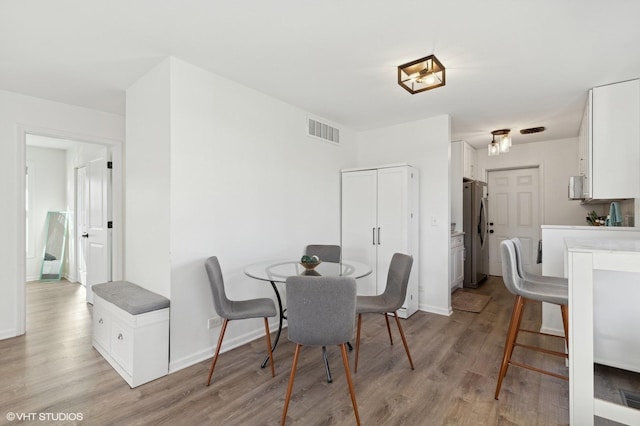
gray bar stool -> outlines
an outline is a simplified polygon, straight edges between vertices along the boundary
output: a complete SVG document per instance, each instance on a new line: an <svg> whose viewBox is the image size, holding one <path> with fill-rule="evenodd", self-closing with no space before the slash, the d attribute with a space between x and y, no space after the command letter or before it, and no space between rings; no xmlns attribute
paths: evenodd
<svg viewBox="0 0 640 426"><path fill-rule="evenodd" d="M517 343L517 338L520 331L536 334L557 337L562 337L531 330L521 329L520 327L525 303L532 301L544 302L559 305L561 309L566 340L568 333L568 287L551 282L525 280L518 272L518 260L516 254L516 243L511 240L505 240L500 243L503 279L508 290L516 296L510 322L501 366L495 393L495 399L498 399L502 383L509 365L513 365L562 379L568 380L567 376L562 375L535 367L530 365L514 361L511 359L515 346L565 358L569 358L566 353L546 349L534 346ZM535 275L534 277L547 278Z"/></svg>

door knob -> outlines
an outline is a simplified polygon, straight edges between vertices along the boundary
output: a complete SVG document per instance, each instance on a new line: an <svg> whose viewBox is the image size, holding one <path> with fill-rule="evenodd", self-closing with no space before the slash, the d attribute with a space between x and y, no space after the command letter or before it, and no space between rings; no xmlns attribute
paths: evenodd
<svg viewBox="0 0 640 426"><path fill-rule="evenodd" d="M88 238L89 236L90 235L86 232L84 232L81 236L84 238Z"/></svg>

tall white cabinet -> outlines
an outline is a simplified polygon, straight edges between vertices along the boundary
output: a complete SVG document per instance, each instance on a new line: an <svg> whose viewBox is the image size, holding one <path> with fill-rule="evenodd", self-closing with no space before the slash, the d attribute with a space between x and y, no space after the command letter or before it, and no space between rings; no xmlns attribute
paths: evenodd
<svg viewBox="0 0 640 426"><path fill-rule="evenodd" d="M419 264L419 177L418 170L408 165L394 165L375 168L343 170L342 175L342 214L341 235L342 257L366 263L372 267L373 271L371 275L357 280L358 295L377 295L384 291L391 258L397 252L413 256L414 260L405 302L397 314L405 319L418 310Z"/></svg>

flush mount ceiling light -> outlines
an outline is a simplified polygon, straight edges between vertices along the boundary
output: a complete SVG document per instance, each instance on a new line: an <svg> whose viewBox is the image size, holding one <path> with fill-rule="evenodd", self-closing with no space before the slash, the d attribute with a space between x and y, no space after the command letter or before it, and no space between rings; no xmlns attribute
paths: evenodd
<svg viewBox="0 0 640 426"><path fill-rule="evenodd" d="M511 139L509 135L511 129L501 129L499 130L495 130L491 132L493 136L492 141L488 146L488 156L496 156L502 153L508 152L512 144ZM496 136L498 136L498 140L496 142Z"/></svg>
<svg viewBox="0 0 640 426"><path fill-rule="evenodd" d="M446 81L445 76L445 68L439 60L433 54L426 57L398 66L398 84L410 93L413 94L439 87L444 86Z"/></svg>

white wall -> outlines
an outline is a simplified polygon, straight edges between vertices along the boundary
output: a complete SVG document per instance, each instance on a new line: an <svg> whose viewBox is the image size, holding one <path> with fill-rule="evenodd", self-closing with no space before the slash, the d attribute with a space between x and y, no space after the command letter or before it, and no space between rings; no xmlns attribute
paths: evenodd
<svg viewBox="0 0 640 426"><path fill-rule="evenodd" d="M11 337L24 333L24 318L25 300L24 293L25 271L24 186L25 147L25 132L76 138L81 140L117 144L121 144L124 139L124 117L88 109L45 100L0 90L0 147L2 158L6 160L0 170L0 199L4 200L5 205L0 210L0 223L6 224L6 232L3 236L5 242L0 245L0 268L3 272L3 278L0 282L0 339Z"/></svg>
<svg viewBox="0 0 640 426"><path fill-rule="evenodd" d="M169 187L152 189L157 192L169 190L168 195L161 193L157 205L148 205L145 185L127 185L127 218L146 215L152 225L161 222L149 216L155 214L170 222L169 229L154 225L157 259L127 252L127 277L134 261L140 269L158 267L164 273L163 259L170 258L171 336L171 371L211 357L219 329L206 329L207 318L217 318L204 266L205 258L217 255L223 270L227 291L230 298L274 297L270 285L247 277L242 270L255 261L277 258L298 258L307 243L340 243L340 169L356 166L355 134L342 126L340 146L330 144L306 136L306 112L176 59L171 58L144 77L127 94L127 179L148 157L129 153L151 149L151 142L157 139L162 165L166 160L167 127L170 127L170 173L157 176L163 186L169 178ZM233 322L226 332L224 350L264 334L260 319ZM138 232L128 219L127 247L147 246L146 234ZM171 108L166 123L158 121L167 117L164 107L169 91ZM163 129L154 136L150 134L149 123L158 123ZM142 274L137 278L143 286L151 285ZM152 110L149 97L157 107Z"/></svg>
<svg viewBox="0 0 640 426"><path fill-rule="evenodd" d="M65 150L51 149L27 146L26 151L26 160L29 165L29 193L30 197L29 222L29 248L26 260L26 277L27 281L39 280L40 276L43 252L46 240L46 220L48 211L66 211L66 176L65 171L66 163ZM67 270L68 258L68 244L65 249L65 257L63 265L63 273Z"/></svg>
<svg viewBox="0 0 640 426"><path fill-rule="evenodd" d="M568 186L569 176L578 175L578 138L570 138L569 139L555 140L533 143L513 145L508 153L497 156L489 157L486 149L477 150L478 154L478 167L486 182L486 172L490 170L536 166L541 166L541 187L543 191L542 208L542 224L553 225L586 225L585 219L586 213L595 207L582 206L579 200L568 200Z"/></svg>
<svg viewBox="0 0 640 426"><path fill-rule="evenodd" d="M127 90L126 99L127 120L126 125L126 207L126 276L127 280L164 296L170 298L170 177L171 135L169 58L146 74Z"/></svg>
<svg viewBox="0 0 640 426"><path fill-rule="evenodd" d="M449 279L448 275L450 232L449 161L450 139L450 116L445 115L404 124L358 133L358 167L368 167L386 164L407 163L418 168L420 172L420 293L419 306L421 310L447 315L451 314Z"/></svg>

